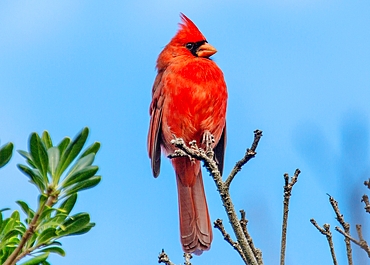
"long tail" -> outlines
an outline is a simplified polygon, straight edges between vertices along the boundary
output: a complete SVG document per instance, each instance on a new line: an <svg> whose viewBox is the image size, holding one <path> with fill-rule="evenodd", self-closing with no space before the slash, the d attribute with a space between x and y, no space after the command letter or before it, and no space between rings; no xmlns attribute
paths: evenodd
<svg viewBox="0 0 370 265"><path fill-rule="evenodd" d="M180 223L180 229L181 241L184 252L199 255L205 250L209 250L213 235L204 189L200 165L199 161L191 161L187 158L178 158L173 160L173 164L175 168L177 182Z"/></svg>

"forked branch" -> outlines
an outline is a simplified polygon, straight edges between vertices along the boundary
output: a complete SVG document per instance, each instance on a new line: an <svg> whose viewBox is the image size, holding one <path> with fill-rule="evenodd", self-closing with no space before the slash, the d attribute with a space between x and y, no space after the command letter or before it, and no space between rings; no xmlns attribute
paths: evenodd
<svg viewBox="0 0 370 265"><path fill-rule="evenodd" d="M252 250L257 261L258 265L263 265L262 255L262 251L254 246L253 240L249 233L247 229L248 220L246 218L246 214L244 210L240 210L241 216L240 223L242 227L243 231L248 243Z"/></svg>
<svg viewBox="0 0 370 265"><path fill-rule="evenodd" d="M162 263L166 265L175 265L175 264L171 262L168 256L165 252L163 248L162 251L159 255L158 258L158 263ZM184 256L184 265L192 265L190 261L190 260L192 257L192 255L188 253L184 253L183 258Z"/></svg>
<svg viewBox="0 0 370 265"><path fill-rule="evenodd" d="M338 264L337 261L335 253L334 246L332 238L332 234L330 230L330 225L328 224L324 224L322 229L313 218L310 221L321 233L322 234L326 236L330 249L331 255L333 260L333 264L336 265Z"/></svg>
<svg viewBox="0 0 370 265"><path fill-rule="evenodd" d="M233 241L231 237L226 231L223 225L223 223L221 219L217 219L214 223L214 227L218 229L221 233L226 241L237 251L245 263L247 264L247 261L238 242Z"/></svg>
<svg viewBox="0 0 370 265"><path fill-rule="evenodd" d="M365 203L365 207L364 208L367 213L370 213L370 203L369 199L367 195L363 195L362 199L361 201Z"/></svg>
<svg viewBox="0 0 370 265"><path fill-rule="evenodd" d="M159 255L158 258L158 263L162 263L166 265L175 265L175 264L171 262L168 256L165 252L163 248L162 251Z"/></svg>
<svg viewBox="0 0 370 265"><path fill-rule="evenodd" d="M356 225L356 229L359 239L359 240L354 239L351 235L347 233L338 227L335 227L336 231L337 231L343 235L346 239L351 241L362 248L368 255L369 259L370 257L370 248L366 241L363 238L361 225Z"/></svg>
<svg viewBox="0 0 370 265"><path fill-rule="evenodd" d="M236 165L225 182L222 179L221 173L219 172L217 164L213 157L211 152L198 147L194 141L190 142L190 147L187 146L181 138L174 138L171 143L178 148L174 153L169 155L168 158L184 157L188 157L191 159L195 159L203 161L205 166L215 181L216 185L230 222L236 236L238 245L240 246L241 252L238 252L247 265L258 265L263 263L257 263L257 258L250 245L249 244L242 227L238 218L230 196L229 189L230 184L234 177L249 160L255 156L257 147L260 139L262 136L262 131L256 130L254 133L254 140L250 149L248 149L245 155ZM210 143L206 143L206 147L210 145Z"/></svg>
<svg viewBox="0 0 370 265"><path fill-rule="evenodd" d="M286 242L287 226L289 207L289 203L293 187L297 181L299 175L301 171L297 168L290 182L289 181L289 176L286 172L284 175L285 184L284 187L284 205L283 216L282 231L281 246L280 261L280 265L286 264L285 263L285 258Z"/></svg>
<svg viewBox="0 0 370 265"><path fill-rule="evenodd" d="M343 228L345 234L350 235L350 224L346 222L345 223L344 217L340 212L339 208L338 203L333 197L328 194L330 203L336 215L336 218ZM353 263L352 253L351 242L350 238L345 236L345 239L344 239L346 246L346 250L348 262L349 265L352 265ZM334 228L339 232L338 227Z"/></svg>
<svg viewBox="0 0 370 265"><path fill-rule="evenodd" d="M262 131L260 130L255 130L254 133L254 140L251 147L247 149L245 154L243 158L237 162L226 180L225 183L226 186L229 187L231 183L235 176L250 159L254 158L257 153L256 154L256 149L260 140L262 136Z"/></svg>

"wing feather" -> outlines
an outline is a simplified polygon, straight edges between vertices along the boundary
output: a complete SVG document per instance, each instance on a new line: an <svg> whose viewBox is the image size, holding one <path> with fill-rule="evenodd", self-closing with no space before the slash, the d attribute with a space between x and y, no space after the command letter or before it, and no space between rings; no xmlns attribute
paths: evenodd
<svg viewBox="0 0 370 265"><path fill-rule="evenodd" d="M218 165L219 170L222 176L223 172L224 162L224 157L226 145L226 123L225 121L225 125L219 141L217 145L215 146L214 151L215 155L215 159Z"/></svg>
<svg viewBox="0 0 370 265"><path fill-rule="evenodd" d="M160 172L161 154L161 133L162 113L162 109L164 98L161 79L162 79L163 72L159 72L157 76L153 85L152 92L152 101L150 107L150 126L149 128L147 145L148 149L148 153L151 160L151 164L153 176L157 178Z"/></svg>

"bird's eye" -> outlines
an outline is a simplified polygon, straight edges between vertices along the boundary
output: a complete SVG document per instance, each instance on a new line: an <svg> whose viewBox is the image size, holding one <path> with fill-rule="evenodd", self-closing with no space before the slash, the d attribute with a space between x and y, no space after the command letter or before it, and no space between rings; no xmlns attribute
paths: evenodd
<svg viewBox="0 0 370 265"><path fill-rule="evenodd" d="M188 50L192 50L194 47L195 43L190 42L185 45L185 46Z"/></svg>

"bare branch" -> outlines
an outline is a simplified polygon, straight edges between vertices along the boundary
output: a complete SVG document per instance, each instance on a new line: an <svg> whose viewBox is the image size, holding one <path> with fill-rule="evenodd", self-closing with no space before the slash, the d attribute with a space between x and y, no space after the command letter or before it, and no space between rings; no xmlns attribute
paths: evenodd
<svg viewBox="0 0 370 265"><path fill-rule="evenodd" d="M255 257L256 257L257 262L259 265L263 265L262 255L262 251L254 246L253 240L249 233L247 229L247 225L248 221L246 218L246 214L244 210L240 210L241 216L240 223L242 227L243 231L244 234L247 240L247 241L253 252Z"/></svg>
<svg viewBox="0 0 370 265"><path fill-rule="evenodd" d="M336 265L338 264L336 258L335 252L334 250L334 246L332 238L332 234L330 230L330 225L328 224L324 224L322 229L313 218L310 221L322 234L326 236L330 249L331 255L333 260L333 264Z"/></svg>
<svg viewBox="0 0 370 265"><path fill-rule="evenodd" d="M175 150L173 154L168 155L168 158L172 159L172 158L188 156L190 160L195 159L200 160L204 162L207 169L212 174L216 174L220 176L221 176L220 172L219 172L217 164L213 157L209 157L206 151L196 145L196 141L192 141L189 143L190 147L187 146L182 138L175 138L170 142L174 145L181 150Z"/></svg>
<svg viewBox="0 0 370 265"><path fill-rule="evenodd" d="M370 179L366 181L364 181L364 185L367 186L368 189L370 189Z"/></svg>
<svg viewBox="0 0 370 265"><path fill-rule="evenodd" d="M370 213L370 203L369 199L367 195L363 195L362 198L362 200L361 201L365 203L365 207L364 208L367 213Z"/></svg>
<svg viewBox="0 0 370 265"><path fill-rule="evenodd" d="M256 154L256 149L260 140L262 136L262 131L260 130L255 130L254 133L254 140L251 147L247 149L245 154L243 158L237 162L230 174L225 182L225 184L228 188L235 176L248 161L252 158L254 158L257 153Z"/></svg>
<svg viewBox="0 0 370 265"><path fill-rule="evenodd" d="M344 230L344 233L348 235L350 235L350 224L346 222L345 221L343 216L340 212L339 208L338 203L333 197L328 194L330 203L331 204L334 211L335 212L337 221L340 223ZM352 250L350 241L351 241L349 237L345 236L345 239L344 239L346 246L346 250L347 254L348 264L351 265L353 264L352 254ZM334 228L339 232L338 227Z"/></svg>
<svg viewBox="0 0 370 265"><path fill-rule="evenodd" d="M289 208L289 203L293 186L297 182L298 178L299 175L301 171L297 168L296 170L293 177L292 177L290 183L289 180L289 176L286 172L284 175L285 184L284 187L284 205L283 216L282 233L281 246L280 265L286 264L285 263L285 256L286 244L287 224Z"/></svg>
<svg viewBox="0 0 370 265"><path fill-rule="evenodd" d="M245 263L247 263L247 261L245 257L239 244L231 239L231 237L226 231L223 225L223 223L221 219L217 219L214 223L214 227L218 229L219 229L225 240L226 241L237 251Z"/></svg>
<svg viewBox="0 0 370 265"><path fill-rule="evenodd" d="M171 262L168 256L164 251L164 249L161 250L163 251L159 254L158 259L158 263L163 263L167 265L175 265L175 264ZM184 265L192 265L190 261L191 258L192 260L192 255L189 253L185 253L183 254L184 260Z"/></svg>
<svg viewBox="0 0 370 265"><path fill-rule="evenodd" d="M358 233L359 240L354 239L349 233L347 233L338 227L335 228L336 230L337 231L343 235L347 239L351 241L362 248L368 255L369 259L370 257L370 248L366 241L363 238L361 225L356 225L357 235Z"/></svg>
<svg viewBox="0 0 370 265"><path fill-rule="evenodd" d="M158 259L158 263L163 263L167 265L176 265L170 261L168 256L164 251L164 249L161 250L163 251L159 254Z"/></svg>
<svg viewBox="0 0 370 265"><path fill-rule="evenodd" d="M219 172L217 164L212 155L210 157L210 150L204 150L195 145L195 141L190 142L190 147L187 147L182 138L175 138L170 142L182 151L176 150L174 154L169 155L168 157L171 158L182 156L189 156L196 159L203 161L205 166L210 173L216 185L227 214L235 234L238 242L247 262L245 264L254 265L258 265L256 258L245 237L230 196L229 188L222 179L221 173ZM262 136L262 132L256 129L254 143L252 144L252 148L256 148L260 137ZM212 139L209 136L208 139Z"/></svg>
<svg viewBox="0 0 370 265"><path fill-rule="evenodd" d="M184 265L192 265L190 261L191 258L192 260L192 255L189 253L184 253L183 257L184 255L184 261L185 259Z"/></svg>
<svg viewBox="0 0 370 265"><path fill-rule="evenodd" d="M365 251L368 255L369 259L370 257L370 250L369 246L365 240L364 239L362 233L362 226L358 224L356 225L356 229L359 239L358 244L355 242L353 242L360 246L361 248L365 250Z"/></svg>

